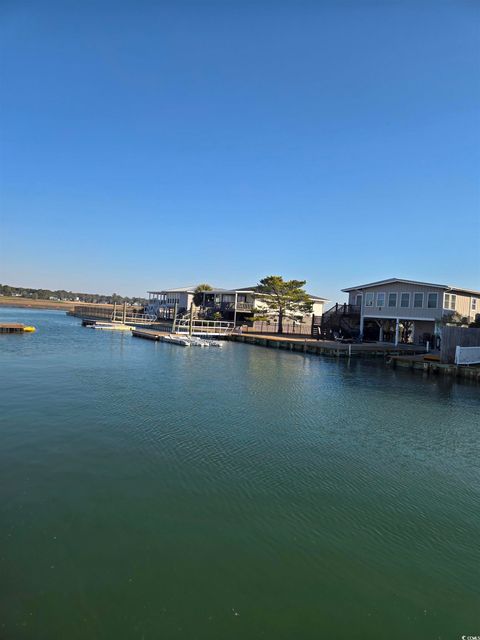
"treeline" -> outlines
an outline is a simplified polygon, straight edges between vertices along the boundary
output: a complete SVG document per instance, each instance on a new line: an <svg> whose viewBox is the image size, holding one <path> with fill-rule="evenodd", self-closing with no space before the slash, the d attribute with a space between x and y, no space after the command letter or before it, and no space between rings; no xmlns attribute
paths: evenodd
<svg viewBox="0 0 480 640"><path fill-rule="evenodd" d="M110 295L83 293L61 290L36 289L32 288L17 287L0 284L0 294L3 296L12 296L25 298L29 298L35 300L49 300L69 302L83 302L88 303L111 304L115 302L120 303L126 302L129 304L136 304L143 305L147 302L145 298L131 297L124 297L114 293Z"/></svg>

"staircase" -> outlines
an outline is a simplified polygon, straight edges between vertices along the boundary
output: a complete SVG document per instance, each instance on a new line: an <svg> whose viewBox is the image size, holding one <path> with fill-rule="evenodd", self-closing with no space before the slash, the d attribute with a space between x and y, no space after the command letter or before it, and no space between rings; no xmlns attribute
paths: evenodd
<svg viewBox="0 0 480 640"><path fill-rule="evenodd" d="M355 338L359 336L360 322L360 307L355 305L337 304L328 310L321 316L314 316L312 323L312 338L332 339L336 334L346 338Z"/></svg>

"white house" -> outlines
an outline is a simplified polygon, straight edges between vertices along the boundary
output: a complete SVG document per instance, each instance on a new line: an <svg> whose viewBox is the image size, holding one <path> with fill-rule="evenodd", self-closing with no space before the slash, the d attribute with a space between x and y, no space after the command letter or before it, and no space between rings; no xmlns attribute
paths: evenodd
<svg viewBox="0 0 480 640"><path fill-rule="evenodd" d="M234 289L220 289L204 292L202 307L213 309L222 313L225 318L233 321L237 324L241 323L246 317L251 316L254 309L259 310L263 309L267 310L267 306L262 298L262 294L257 291L257 285L250 287L246 287ZM312 315L321 316L327 299L309 294L313 307L311 314L302 314L303 321L308 321Z"/></svg>
<svg viewBox="0 0 480 640"><path fill-rule="evenodd" d="M233 321L236 325L243 323L252 313L254 309L267 308L256 286L228 289L222 289L218 288L203 292L200 308L203 312L220 312L225 320ZM149 299L146 312L161 318L172 318L176 307L179 314L190 312L196 286L157 291L148 291ZM310 295L313 306L313 315L318 316L322 315L326 299L318 296ZM303 317L304 321L308 321L312 314L308 314L308 317Z"/></svg>

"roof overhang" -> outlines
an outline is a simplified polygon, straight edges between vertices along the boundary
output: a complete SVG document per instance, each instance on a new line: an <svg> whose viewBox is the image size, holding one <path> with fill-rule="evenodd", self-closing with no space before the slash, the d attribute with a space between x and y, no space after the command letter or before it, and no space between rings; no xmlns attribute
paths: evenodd
<svg viewBox="0 0 480 640"><path fill-rule="evenodd" d="M456 292L480 297L480 291L473 290L444 284L433 283L409 280L407 279L402 279L392 278L352 287L342 289L343 292L350 292L385 285L399 283L430 287L444 289L448 291Z"/></svg>
<svg viewBox="0 0 480 640"><path fill-rule="evenodd" d="M391 278L389 279L383 280L352 287L342 289L343 292L348 292L371 288L383 285L399 283L410 284L422 286L433 287L438 288L449 289L450 287L444 284L439 284L409 280L405 279Z"/></svg>

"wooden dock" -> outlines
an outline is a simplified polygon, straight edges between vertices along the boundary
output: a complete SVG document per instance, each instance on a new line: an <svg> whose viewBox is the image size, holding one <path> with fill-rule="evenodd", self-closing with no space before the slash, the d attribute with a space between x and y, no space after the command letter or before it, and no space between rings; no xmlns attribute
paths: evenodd
<svg viewBox="0 0 480 640"><path fill-rule="evenodd" d="M35 328L31 326L27 326L23 324L19 323L0 323L0 333L5 333L9 334L14 333L25 333L34 332Z"/></svg>
<svg viewBox="0 0 480 640"><path fill-rule="evenodd" d="M168 333L155 330L147 329L132 329L132 336L151 340L156 341L161 341L164 336Z"/></svg>
<svg viewBox="0 0 480 640"><path fill-rule="evenodd" d="M393 355L399 355L407 353L411 355L418 355L427 353L423 346L402 344L395 346L388 343L372 343L348 344L332 341L326 341L295 337L265 335L264 334L233 334L225 336L226 340L273 348L284 349L298 352L339 357L368 356L380 356L386 358ZM170 332L139 328L132 331L133 336L161 342Z"/></svg>
<svg viewBox="0 0 480 640"><path fill-rule="evenodd" d="M283 349L312 354L339 357L352 357L357 356L386 358L395 355L401 355L406 353L410 355L421 355L426 353L425 346L401 344L396 346L389 343L358 343L348 344L339 342L286 336L275 336L249 333L229 336L229 340L273 348Z"/></svg>
<svg viewBox="0 0 480 640"><path fill-rule="evenodd" d="M440 356L426 355L404 355L393 355L388 362L395 368L404 368L413 371L417 371L429 374L440 374L449 376L458 377L480 383L480 366L460 366L453 364L440 363Z"/></svg>

